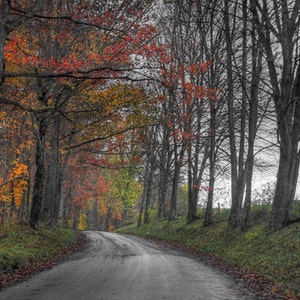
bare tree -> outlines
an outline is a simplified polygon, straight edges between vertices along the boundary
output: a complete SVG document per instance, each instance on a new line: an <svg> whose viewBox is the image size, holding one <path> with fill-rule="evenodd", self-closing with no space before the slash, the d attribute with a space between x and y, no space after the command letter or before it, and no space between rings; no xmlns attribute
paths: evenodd
<svg viewBox="0 0 300 300"><path fill-rule="evenodd" d="M251 0L251 8L254 20L260 41L263 46L268 66L272 92L272 97L276 110L276 114L278 130L278 137L280 145L280 154L275 195L272 208L272 215L269 224L270 228L279 229L285 226L293 220L290 212L292 204L294 200L299 170L300 154L299 150L300 132L300 69L298 48L299 44L300 14L300 1L296 0L291 2L284 0L279 1L275 0L270 1L266 0L259 1Z"/></svg>

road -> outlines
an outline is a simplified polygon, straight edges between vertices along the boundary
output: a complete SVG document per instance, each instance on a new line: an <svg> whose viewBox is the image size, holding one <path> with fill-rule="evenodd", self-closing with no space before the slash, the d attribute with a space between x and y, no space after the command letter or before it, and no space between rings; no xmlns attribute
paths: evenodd
<svg viewBox="0 0 300 300"><path fill-rule="evenodd" d="M6 289L0 293L0 300L109 300L158 300L162 299L183 300L214 300L257 299L253 296L248 295L243 291L239 290L238 286L227 276L203 264L193 257L176 250L162 246L141 238L103 232L87 232L89 244L86 249L70 256L68 260L52 268L30 278L21 283Z"/></svg>

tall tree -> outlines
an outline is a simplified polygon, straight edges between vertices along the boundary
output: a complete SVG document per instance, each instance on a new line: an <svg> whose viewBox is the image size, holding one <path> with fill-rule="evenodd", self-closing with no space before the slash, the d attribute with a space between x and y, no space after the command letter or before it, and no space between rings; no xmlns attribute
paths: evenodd
<svg viewBox="0 0 300 300"><path fill-rule="evenodd" d="M35 11L34 18L31 22L31 31L27 24L22 24L22 30L11 33L10 41L6 46L6 64L10 66L9 71L3 75L7 78L19 77L33 89L27 94L27 100L1 98L1 102L18 106L31 112L35 121L37 141L36 146L36 170L34 182L30 225L37 228L42 206L44 203L44 212L48 211L51 215L49 206L55 210L55 218L57 218L57 199L52 203L44 202L43 191L45 186L46 172L45 165L46 159L47 139L49 135L49 130L52 126L59 129L59 118L67 119L70 123L76 109L75 103L70 104L71 100L75 101L73 93L78 85L89 80L90 88L97 90L109 88L109 84L105 86L108 81L113 81L117 78L129 79L128 71L132 70L131 54L137 53L141 56L140 45L148 43L152 39L153 28L143 20L145 10L147 6L139 2L120 1L116 3L95 3L87 6L83 3L60 2L49 0L40 9ZM89 121L89 130L101 121L101 112L105 110L108 115L127 105L126 96L117 100L110 106L103 103L93 106L96 102L92 104L82 104L77 111L81 116L94 113L94 119ZM56 148L58 135L53 136L50 159L55 159L50 165L46 187L48 191L50 187L58 192L58 186L61 182ZM75 129L76 133L82 137L82 129ZM14 82L11 78L9 83L12 91ZM30 97L36 101L27 101ZM85 97L82 102L90 100ZM30 81L27 77L36 79ZM18 68L11 67L19 64ZM82 145L88 141L81 141ZM23 64L25 68L19 68Z"/></svg>
<svg viewBox="0 0 300 300"><path fill-rule="evenodd" d="M234 104L235 97L234 96L234 74L233 59L234 55L233 48L233 35L235 32L230 24L233 23L236 27L236 20L237 16L230 13L231 7L230 3L226 0L224 0L224 32L226 44L226 60L227 82L227 93L228 119L228 126L230 146L230 153L231 175L231 200L232 204L229 219L229 224L233 227L239 226L238 225L239 212L243 187L243 183L241 180L241 176L242 172L241 168L241 164L239 164L237 147L235 139L236 135L235 123ZM243 139L244 132L241 132L241 138ZM235 3L234 2L234 10L238 4ZM240 150L243 151L243 146L242 144ZM243 153L239 153L241 158L243 155ZM232 22L230 21L230 17L232 18Z"/></svg>
<svg viewBox="0 0 300 300"><path fill-rule="evenodd" d="M250 84L250 90L249 94L246 90L246 97L249 101L249 110L248 133L248 147L246 160L245 167L245 186L246 184L245 199L243 209L243 213L241 222L241 226L245 226L249 223L252 193L252 184L254 164L254 154L255 141L257 134L258 126L259 128L258 121L259 93L259 89L261 80L262 70L262 59L263 54L262 47L260 42L256 40L256 30L254 21L252 18L251 23L251 62L252 66ZM244 1L243 6L243 18L247 19L248 12L247 14L248 5L247 1ZM243 48L245 52L245 60L247 60L247 36L244 36L243 39L244 43ZM244 29L246 33L248 25L244 20ZM247 69L247 64L246 62L243 68ZM243 85L246 86L246 80Z"/></svg>
<svg viewBox="0 0 300 300"><path fill-rule="evenodd" d="M252 19L249 15L250 7L250 2L245 0L241 3L237 1L230 2L226 1L223 2L224 27L224 37L226 44L226 71L227 75L226 82L227 89L225 95L227 99L228 124L230 157L231 179L231 196L232 204L229 219L229 223L231 227L236 227L248 222L251 203L252 180L254 169L255 148L259 127L266 115L264 111L268 106L268 102L263 101L264 89L261 88L261 84L264 74L262 74L263 57L261 43L255 39L255 27ZM258 117L260 112L260 120Z"/></svg>
<svg viewBox="0 0 300 300"><path fill-rule="evenodd" d="M292 220L291 212L291 207L294 200L299 170L300 154L299 150L300 132L300 73L299 54L297 50L299 46L300 12L300 1L296 0L291 2L285 0L279 1L275 0L271 1L264 0L260 1L251 0L251 7L259 38L263 46L265 53L268 66L272 92L272 98L275 105L278 130L278 135L280 146L280 153L275 194L272 209L272 215L269 224L270 228L279 229L285 226Z"/></svg>

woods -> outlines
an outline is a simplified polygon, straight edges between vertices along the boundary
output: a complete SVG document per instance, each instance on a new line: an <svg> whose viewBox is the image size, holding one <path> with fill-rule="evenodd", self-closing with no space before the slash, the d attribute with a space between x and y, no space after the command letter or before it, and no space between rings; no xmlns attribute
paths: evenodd
<svg viewBox="0 0 300 300"><path fill-rule="evenodd" d="M256 191L258 177L276 181L271 213L268 223L269 228L278 230L300 220L300 216L290 213L297 194L300 152L300 74L299 53L300 1L256 0L231 1L185 0L163 1L71 1L11 1L1 0L0 5L0 136L1 140L0 191L0 224L10 220L24 220L37 230L42 223L52 226L61 225L82 229L112 230L127 222L147 223L155 218L171 221L184 214L190 224L199 218L199 208L205 212L204 227L214 223L214 210L219 204L230 209L228 221L231 228L246 228L250 222L250 211Z"/></svg>

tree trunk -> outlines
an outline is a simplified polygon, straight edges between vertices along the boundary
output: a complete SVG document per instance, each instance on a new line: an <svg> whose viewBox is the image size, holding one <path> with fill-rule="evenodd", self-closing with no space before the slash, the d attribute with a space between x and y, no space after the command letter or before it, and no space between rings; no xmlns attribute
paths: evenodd
<svg viewBox="0 0 300 300"><path fill-rule="evenodd" d="M171 160L169 148L170 148L169 142L170 136L170 129L165 124L164 128L162 148L160 158L160 176L159 181L158 202L158 211L157 215L160 220L163 220L165 217L165 205L166 199L168 192L168 187L170 168L170 160Z"/></svg>
<svg viewBox="0 0 300 300"><path fill-rule="evenodd" d="M192 126L189 128L191 137L189 143L187 152L188 156L188 205L187 222L191 223L198 219L197 212L199 191L201 186L202 179L209 153L209 144L201 138L201 130L203 130L204 126L202 123L202 108L204 104L201 99L200 102L196 102L196 113L195 117L196 121L196 133L193 133L193 129ZM199 161L200 159L200 155L201 149L203 153L201 165ZM189 112L192 117L192 110ZM192 153L192 149L194 149L194 153ZM192 123L192 120L189 121Z"/></svg>
<svg viewBox="0 0 300 300"><path fill-rule="evenodd" d="M172 186L170 203L170 207L168 216L168 220L171 221L175 219L177 210L177 194L179 182L180 170L178 166L177 166L174 171L172 182Z"/></svg>
<svg viewBox="0 0 300 300"><path fill-rule="evenodd" d="M144 181L143 187L144 187L142 195L140 199L139 215L137 225L138 227L142 225L143 214L144 210L146 196L148 177L149 162L148 164L147 162L146 167Z"/></svg>
<svg viewBox="0 0 300 300"><path fill-rule="evenodd" d="M14 182L15 181L11 182L10 190L11 198L10 208L9 215L9 219L13 219L14 215L15 217L16 209L15 201L14 188Z"/></svg>
<svg viewBox="0 0 300 300"><path fill-rule="evenodd" d="M139 228L142 224L142 220L144 208L145 196L145 186L144 189L143 194L140 200L139 216L138 219L137 225Z"/></svg>
<svg viewBox="0 0 300 300"><path fill-rule="evenodd" d="M280 150L279 166L277 176L275 194L273 202L271 218L268 226L274 229L280 229L288 225L292 218L290 212L295 196L299 171L300 155L299 145L300 141L300 64L299 64L292 94L293 99L293 103L288 105L293 106L293 125L286 129L286 122L279 122L279 132L281 141ZM288 136L287 132L291 133ZM282 117L283 121L284 117Z"/></svg>
<svg viewBox="0 0 300 300"><path fill-rule="evenodd" d="M187 221L188 223L192 223L197 217L197 201L195 193L194 194L195 182L195 170L198 166L198 162L194 162L195 166L194 164L193 166L192 145L191 141L189 141L187 153L188 165L188 206ZM195 160L197 161L199 156L199 152L198 154L195 154ZM190 127L190 131L191 133L191 129Z"/></svg>
<svg viewBox="0 0 300 300"><path fill-rule="evenodd" d="M281 148L280 155L280 161L278 170L276 187L275 192L275 196L273 202L271 218L269 224L270 227L276 230L285 227L291 220L290 212L295 195L295 190L297 183L297 177L299 170L299 160L292 152L286 153Z"/></svg>
<svg viewBox="0 0 300 300"><path fill-rule="evenodd" d="M155 169L153 153L151 153L150 156L150 160L149 164L150 164L147 176L146 190L145 197L145 203L144 220L144 224L146 224L150 222L149 214L150 206L153 201L153 181L154 171Z"/></svg>
<svg viewBox="0 0 300 300"><path fill-rule="evenodd" d="M18 219L22 220L23 219L24 221L25 217L25 211L26 199L28 191L26 191L22 196L21 202L17 213Z"/></svg>
<svg viewBox="0 0 300 300"><path fill-rule="evenodd" d="M227 0L224 0L224 18L225 28L226 54L226 64L227 78L228 88L227 95L228 117L229 134L230 150L231 172L231 207L229 219L228 221L230 226L234 228L238 226L238 221L240 209L240 202L238 198L238 174L237 169L238 165L237 158L237 153L235 141L235 134L234 111L234 87L233 72L233 68L232 55L233 57L231 32L229 16L229 4Z"/></svg>
<svg viewBox="0 0 300 300"><path fill-rule="evenodd" d="M194 222L197 218L197 211L198 197L197 189L201 188L197 185L197 176L195 176L195 172L192 170L194 169L192 165L191 160L192 159L190 154L192 149L188 149L188 205L187 222L190 223Z"/></svg>
<svg viewBox="0 0 300 300"><path fill-rule="evenodd" d="M91 220L92 226L92 230L98 230L99 219L98 208L98 201L96 198L93 203L92 213Z"/></svg>
<svg viewBox="0 0 300 300"><path fill-rule="evenodd" d="M207 227L208 226L210 226L213 222L213 199L214 195L215 173L215 151L216 153L215 147L215 142L216 138L215 134L216 126L216 110L214 100L211 100L210 119L210 129L211 133L210 140L209 164L210 165L209 174L209 183L208 194L207 203L203 225Z"/></svg>
<svg viewBox="0 0 300 300"><path fill-rule="evenodd" d="M59 203L58 198L59 197L58 192L59 167L58 137L59 123L59 115L55 115L54 120L52 134L50 144L51 149L50 152L50 158L48 166L46 170L44 195L42 213L41 212L43 222L53 225L57 224L58 214L58 207Z"/></svg>
<svg viewBox="0 0 300 300"><path fill-rule="evenodd" d="M55 212L54 212L51 224L53 225L57 225L61 221L63 214L63 197L62 193L63 187L63 181L64 171L63 167L59 164L58 169L58 173L56 195L56 205Z"/></svg>
<svg viewBox="0 0 300 300"><path fill-rule="evenodd" d="M72 196L71 191L71 187L68 187L65 192L65 194L63 202L62 219L62 224L67 227L69 222L70 218L71 207L70 207Z"/></svg>
<svg viewBox="0 0 300 300"><path fill-rule="evenodd" d="M250 109L249 116L248 132L249 130L248 139L248 148L246 164L245 170L246 184L246 189L245 200L243 210L243 214L241 222L241 226L243 227L247 225L249 221L250 217L251 201L252 187L252 183L254 163L254 151L255 139L257 130L258 110L258 92L261 72L262 66L262 58L263 54L260 42L257 42L255 32L255 25L252 20L252 75L250 91L250 100L249 105Z"/></svg>
<svg viewBox="0 0 300 300"><path fill-rule="evenodd" d="M80 211L81 211L79 207L75 207L74 210L74 216L73 229L76 230L78 229L80 215Z"/></svg>
<svg viewBox="0 0 300 300"><path fill-rule="evenodd" d="M5 222L7 218L7 205L5 201L1 201L2 207L2 213L3 211L2 216L1 224L2 226Z"/></svg>
<svg viewBox="0 0 300 300"><path fill-rule="evenodd" d="M1 16L0 27L0 88L3 83L4 79L4 73L5 69L4 58L4 48L7 37L8 32L7 21L9 9L9 1L7 0L2 0L0 3L0 12Z"/></svg>
<svg viewBox="0 0 300 300"><path fill-rule="evenodd" d="M33 191L32 199L32 203L29 223L32 228L37 229L39 228L40 213L42 206L44 189L45 175L45 164L44 166L45 158L45 144L46 122L46 116L42 113L38 113L40 114L36 114L37 126L38 127L36 147L35 158L35 169Z"/></svg>
<svg viewBox="0 0 300 300"><path fill-rule="evenodd" d="M269 227L275 229L280 229L284 227L291 221L290 211L294 199L299 169L300 152L298 148L300 139L300 68L299 61L295 56L295 48L298 44L299 22L299 14L300 10L299 1L290 2L282 0L274 11L270 11L271 9L265 0L263 4L263 13L257 13L261 8L255 0L251 0L253 16L257 31L264 48L268 65L273 99L276 109L278 131L280 142L280 152L279 163L275 193ZM272 48L275 44L280 44L282 50L281 67L277 67L274 53L280 47ZM279 81L279 72L281 78ZM296 77L294 74L296 69Z"/></svg>
<svg viewBox="0 0 300 300"><path fill-rule="evenodd" d="M209 144L207 142L207 146L204 147L203 156L200 168L198 170L198 167L194 168L194 171L192 177L191 186L189 185L188 207L188 211L187 218L188 223L191 223L198 219L197 212L198 203L199 189L200 191L203 176L206 166L207 160L209 156L209 151L208 146Z"/></svg>
<svg viewBox="0 0 300 300"><path fill-rule="evenodd" d="M177 194L180 178L180 172L183 161L183 159L185 152L185 146L182 145L179 155L176 152L177 150L175 146L174 154L175 152L175 160L174 164L175 164L173 176L172 181L172 186L170 204L170 209L168 215L168 220L171 221L175 219L177 210Z"/></svg>
<svg viewBox="0 0 300 300"><path fill-rule="evenodd" d="M239 204L239 210L241 211L242 207L245 188L245 171L244 167L245 163L245 153L246 131L246 121L248 112L247 111L247 100L248 96L247 89L247 65L248 61L247 40L247 29L248 25L247 10L247 4L248 0L242 0L242 17L243 21L242 34L241 38L242 40L242 67L241 76L240 80L242 93L240 113L239 120L240 118L240 135L239 146L238 165L238 169L237 196Z"/></svg>

